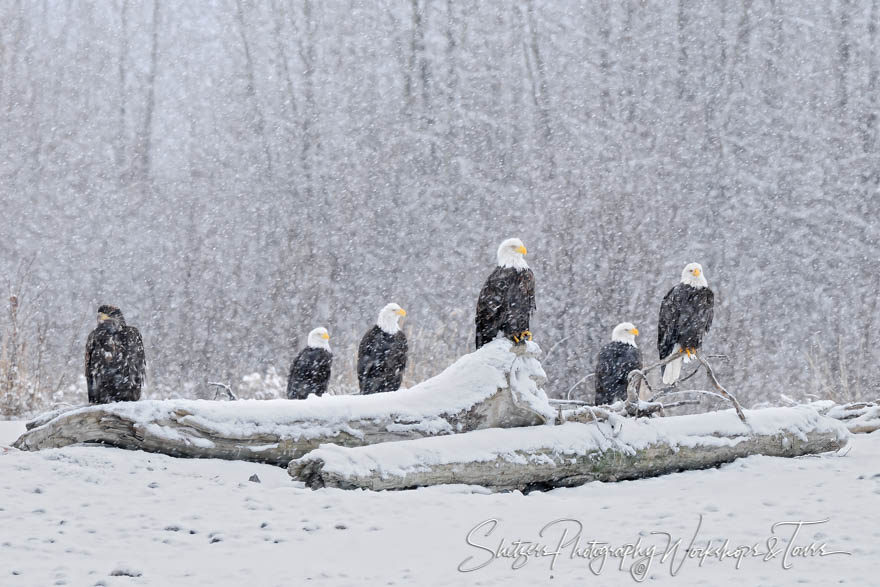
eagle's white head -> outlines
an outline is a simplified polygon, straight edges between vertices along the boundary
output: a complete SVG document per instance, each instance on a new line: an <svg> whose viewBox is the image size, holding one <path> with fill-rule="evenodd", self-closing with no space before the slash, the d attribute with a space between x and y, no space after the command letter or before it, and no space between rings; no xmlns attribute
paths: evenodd
<svg viewBox="0 0 880 587"><path fill-rule="evenodd" d="M502 242L497 251L497 256L498 266L503 267L510 267L518 269L527 269L528 266L524 257L527 253L527 249L519 238L511 238Z"/></svg>
<svg viewBox="0 0 880 587"><path fill-rule="evenodd" d="M639 330L631 323L625 322L617 325L612 332L612 341L625 343L636 347L635 336L639 335Z"/></svg>
<svg viewBox="0 0 880 587"><path fill-rule="evenodd" d="M307 344L309 348L322 348L330 351L329 341L330 335L326 328L322 327L314 328L308 335Z"/></svg>
<svg viewBox="0 0 880 587"><path fill-rule="evenodd" d="M699 263L689 263L683 270L681 276L681 283L697 288L704 288L708 286L702 267Z"/></svg>
<svg viewBox="0 0 880 587"><path fill-rule="evenodd" d="M388 303L380 312L377 321L377 325L385 332L389 334L395 334L400 330L399 323L399 318L406 316L406 311L395 303Z"/></svg>

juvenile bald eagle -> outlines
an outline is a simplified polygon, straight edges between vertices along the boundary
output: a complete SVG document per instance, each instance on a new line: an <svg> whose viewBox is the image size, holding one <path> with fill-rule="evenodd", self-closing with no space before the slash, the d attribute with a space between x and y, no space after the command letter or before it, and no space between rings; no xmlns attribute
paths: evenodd
<svg viewBox="0 0 880 587"><path fill-rule="evenodd" d="M297 355L291 366L287 386L287 399L306 399L310 393L320 397L326 392L329 382L331 371L332 356L329 344L329 333L325 327L314 328L309 334L306 347Z"/></svg>
<svg viewBox="0 0 880 587"><path fill-rule="evenodd" d="M135 327L127 326L120 310L114 306L102 305L98 310L98 325L88 336L85 357L85 370L89 403L98 404L122 401L135 401L139 399L145 379L145 355L141 335Z"/></svg>
<svg viewBox="0 0 880 587"><path fill-rule="evenodd" d="M389 303L380 311L376 325L365 334L359 345L357 371L361 394L370 394L396 390L400 387L407 359L407 340L399 325L399 318L406 315L405 310L395 303Z"/></svg>
<svg viewBox="0 0 880 587"><path fill-rule="evenodd" d="M683 351L687 360L700 349L704 334L708 332L712 323L714 311L714 294L709 288L700 263L689 263L682 272L681 282L671 289L663 299L660 310L658 329L658 352L661 359ZM677 358L663 367L663 382L669 386L679 380L682 364L682 358Z"/></svg>
<svg viewBox="0 0 880 587"><path fill-rule="evenodd" d="M616 401L625 399L629 373L633 370L642 368L642 359L640 350L636 347L635 338L639 333L638 329L631 323L625 322L616 326L612 332L612 341L603 347L598 354L595 372L595 405L602 405L610 404Z"/></svg>
<svg viewBox="0 0 880 587"><path fill-rule="evenodd" d="M497 266L487 279L479 295L475 317L476 335L475 344L478 349L495 338L499 333L517 343L527 339L531 340L530 323L530 315L536 309L535 298L535 279L524 258L527 251L520 239L513 238L503 241L497 251Z"/></svg>

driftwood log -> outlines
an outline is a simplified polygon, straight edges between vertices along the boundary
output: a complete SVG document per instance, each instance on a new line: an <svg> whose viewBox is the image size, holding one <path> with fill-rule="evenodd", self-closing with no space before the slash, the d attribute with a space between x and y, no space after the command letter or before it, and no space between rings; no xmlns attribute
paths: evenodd
<svg viewBox="0 0 880 587"><path fill-rule="evenodd" d="M280 400L215 402L202 400L172 400L129 402L55 411L35 419L13 446L24 451L54 448L80 443L94 443L184 457L244 460L283 465L328 441L343 446L356 446L493 428L532 426L554 420L556 413L540 388L546 377L537 358L541 349L534 343L518 345L499 339L462 358L439 375L407 390L364 396L313 396L306 400Z"/></svg>
<svg viewBox="0 0 880 587"><path fill-rule="evenodd" d="M290 463L288 469L292 477L311 487L361 488L374 490L403 489L442 484L475 484L497 491L577 486L590 481L613 481L655 476L678 471L713 467L748 455L791 457L838 450L844 446L850 434L841 422L821 415L811 408L800 406L748 411L748 426L743 424L735 410L705 414L633 420L617 418L619 428L610 422L568 423L562 425L502 430L483 430L455 436L431 438L355 448L324 446Z"/></svg>
<svg viewBox="0 0 880 587"><path fill-rule="evenodd" d="M857 402L845 404L836 404L830 401L815 402L809 405L822 414L841 421L852 434L869 433L880 430L880 400L869 402Z"/></svg>

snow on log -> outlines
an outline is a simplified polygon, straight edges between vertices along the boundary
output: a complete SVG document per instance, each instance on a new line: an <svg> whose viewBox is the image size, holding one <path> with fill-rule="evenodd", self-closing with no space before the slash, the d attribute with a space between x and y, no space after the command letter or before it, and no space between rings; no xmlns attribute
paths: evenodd
<svg viewBox="0 0 880 587"><path fill-rule="evenodd" d="M481 485L496 491L575 486L591 481L613 481L655 476L677 471L712 467L738 458L756 454L787 457L838 450L845 445L849 433L841 422L821 415L807 406L747 411L748 428L733 410L703 414L623 421L616 434L612 422L568 423L553 427L483 430L440 438L427 438L354 448L326 445L290 463L290 475L312 487L364 488L373 490L403 489L442 484L468 484Z"/></svg>
<svg viewBox="0 0 880 587"><path fill-rule="evenodd" d="M851 433L869 433L880 430L880 400L871 402L857 402L845 404L837 404L828 400L814 402L808 405L816 409L819 413L841 421L848 428Z"/></svg>
<svg viewBox="0 0 880 587"><path fill-rule="evenodd" d="M283 465L324 443L353 446L463 432L482 428L530 426L554 421L555 413L541 387L547 378L537 358L541 350L535 342L517 346L506 340L496 340L465 356L438 375L409 389L366 396L311 396L306 400L254 400L223 402L200 400L155 400L98 405L57 412L37 418L13 446L23 450L54 448L80 443L100 443L122 448L164 453L174 456L248 460Z"/></svg>

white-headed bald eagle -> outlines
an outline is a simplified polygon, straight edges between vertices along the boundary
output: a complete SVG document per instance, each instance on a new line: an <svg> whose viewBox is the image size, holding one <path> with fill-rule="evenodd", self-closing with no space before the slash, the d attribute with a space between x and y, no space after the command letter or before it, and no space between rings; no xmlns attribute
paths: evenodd
<svg viewBox="0 0 880 587"><path fill-rule="evenodd" d="M689 263L682 272L681 282L671 289L664 298L660 310L658 329L658 348L659 356L662 360L674 353L684 352L688 360L701 346L704 334L708 332L712 323L714 312L714 294L709 288L701 266L697 263ZM681 377L682 357L667 363L663 370L663 382L668 385L675 383Z"/></svg>
<svg viewBox="0 0 880 587"><path fill-rule="evenodd" d="M400 387L406 365L408 348L406 337L399 325L399 318L406 315L405 310L395 303L389 303L380 311L376 325L365 334L359 345L357 371L361 394L370 394L396 390Z"/></svg>
<svg viewBox="0 0 880 587"><path fill-rule="evenodd" d="M616 325L612 332L612 341L603 347L598 354L595 372L595 405L607 405L626 398L628 375L633 370L642 368L642 355L635 342L635 338L639 333L638 329L631 323L626 322Z"/></svg>
<svg viewBox="0 0 880 587"><path fill-rule="evenodd" d="M325 327L314 328L309 334L306 347L297 356L291 366L287 386L287 399L306 399L311 393L319 397L326 393L331 373L332 355L329 344L330 335Z"/></svg>
<svg viewBox="0 0 880 587"><path fill-rule="evenodd" d="M143 341L137 328L127 325L120 309L114 306L103 305L98 308L98 325L88 336L85 355L85 372L87 383L88 400L90 404L101 404L122 401L137 401L140 397L145 378L146 363Z"/></svg>
<svg viewBox="0 0 880 587"><path fill-rule="evenodd" d="M497 251L497 266L487 279L479 295L475 315L476 337L475 344L478 349L495 338L499 333L517 343L531 338L530 327L530 315L536 309L535 296L535 279L524 258L527 251L520 239L512 238L502 242Z"/></svg>

